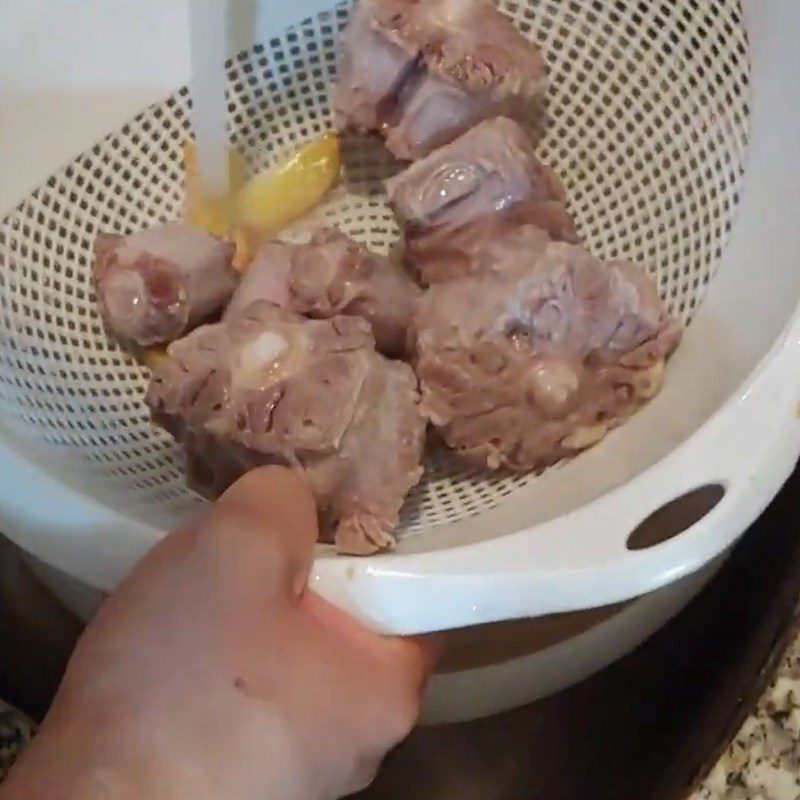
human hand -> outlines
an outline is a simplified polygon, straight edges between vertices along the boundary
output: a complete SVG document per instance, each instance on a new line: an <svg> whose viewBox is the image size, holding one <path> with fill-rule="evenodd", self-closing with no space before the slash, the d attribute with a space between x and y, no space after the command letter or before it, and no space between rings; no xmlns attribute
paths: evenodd
<svg viewBox="0 0 800 800"><path fill-rule="evenodd" d="M68 800L171 798L249 800L321 800L343 796L368 785L385 753L408 734L418 715L420 699L432 658L417 642L379 638L306 589L317 528L313 497L300 479L284 469L268 468L249 473L194 523L165 538L145 558L104 606L78 645L53 706L35 742L0 792L2 800L53 798Z"/></svg>

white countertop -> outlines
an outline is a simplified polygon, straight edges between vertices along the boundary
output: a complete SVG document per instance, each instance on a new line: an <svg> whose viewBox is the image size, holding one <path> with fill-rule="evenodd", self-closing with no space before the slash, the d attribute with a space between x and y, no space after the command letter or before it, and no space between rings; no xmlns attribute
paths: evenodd
<svg viewBox="0 0 800 800"><path fill-rule="evenodd" d="M143 108L186 82L189 76L188 0L0 0L0 213L10 208L39 182L74 156ZM255 41L261 41L331 3L318 0L229 0L231 11L230 53L237 52Z"/></svg>

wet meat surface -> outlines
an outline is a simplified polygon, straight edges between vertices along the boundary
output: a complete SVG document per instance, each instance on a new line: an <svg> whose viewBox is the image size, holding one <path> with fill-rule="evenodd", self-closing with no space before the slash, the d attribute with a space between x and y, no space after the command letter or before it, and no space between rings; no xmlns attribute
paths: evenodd
<svg viewBox="0 0 800 800"><path fill-rule="evenodd" d="M429 290L416 322L416 370L421 384L423 413L436 427L447 444L473 462L520 471L540 470L593 446L658 394L662 386L666 361L680 342L681 328L669 317L650 278L635 265L621 261L603 263L581 247L555 242L530 261L522 253L506 271L444 283Z"/></svg>
<svg viewBox="0 0 800 800"><path fill-rule="evenodd" d="M308 244L268 243L257 255L230 304L227 315L236 314L254 301L266 300L309 317L323 319L339 315L358 316L370 322L379 351L394 357L405 355L407 348L407 333L422 293L410 276L388 258L372 253L349 237L335 229L322 229L314 234Z"/></svg>
<svg viewBox="0 0 800 800"><path fill-rule="evenodd" d="M115 234L99 234L96 241L93 279L100 312L108 328L121 339L143 346L169 343L220 312L236 288L238 277L232 266L234 246L186 224L175 222L157 226L126 236Z"/></svg>
<svg viewBox="0 0 800 800"><path fill-rule="evenodd" d="M405 227L405 260L425 284L432 284L496 269L494 248L506 240L518 236L520 228L537 229L544 234L540 239L573 242L578 241L574 225L566 205L566 193L556 173L536 157L526 133L516 122L506 118L497 118L480 123L454 142L435 151L386 183L390 202Z"/></svg>
<svg viewBox="0 0 800 800"><path fill-rule="evenodd" d="M382 133L389 150L400 159L415 160L448 143L483 119L501 115L528 117L542 99L547 84L544 60L538 50L490 0L358 0L343 40L338 81L333 98L334 118L339 129Z"/></svg>
<svg viewBox="0 0 800 800"><path fill-rule="evenodd" d="M376 352L369 324L358 317L340 316L325 320L310 320L261 300L217 324L203 327L169 347L168 359L154 371L147 399L153 419L185 447L189 483L204 496L212 499L248 470L264 464L281 463L302 470L312 485L318 505L324 535L344 553L367 555L393 547L393 533L405 495L420 480L425 423L420 413L416 378L408 365L386 359Z"/></svg>

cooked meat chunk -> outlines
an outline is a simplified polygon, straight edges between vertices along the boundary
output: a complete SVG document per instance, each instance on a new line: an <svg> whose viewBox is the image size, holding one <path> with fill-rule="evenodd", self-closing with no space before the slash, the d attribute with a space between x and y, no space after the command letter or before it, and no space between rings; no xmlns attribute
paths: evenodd
<svg viewBox="0 0 800 800"><path fill-rule="evenodd" d="M285 309L291 309L291 301L289 287L292 269L293 256L296 246L277 241L267 243L260 248L244 274L226 309L223 320L238 314L251 303L261 300L267 300Z"/></svg>
<svg viewBox="0 0 800 800"><path fill-rule="evenodd" d="M563 204L556 202L521 203L507 211L489 215L458 227L434 227L425 231L407 228L405 258L410 268L418 273L422 282L431 285L469 276L501 271L506 267L509 257L517 262L522 252L532 259L553 241L577 242L572 220Z"/></svg>
<svg viewBox="0 0 800 800"><path fill-rule="evenodd" d="M100 233L96 239L93 278L101 314L108 328L122 339L144 346L167 343L175 340L219 312L229 299L237 285L237 274L231 265L235 246L219 240L202 230L180 223L167 223L127 236Z"/></svg>
<svg viewBox="0 0 800 800"><path fill-rule="evenodd" d="M422 409L449 446L473 461L520 471L542 469L599 442L661 390L666 360L680 343L681 329L668 315L650 279L634 265L621 261L602 263L580 247L554 242L536 259L503 272L453 281L433 287L423 301L416 323L416 368L422 391Z"/></svg>
<svg viewBox="0 0 800 800"><path fill-rule="evenodd" d="M399 159L415 160L456 138L479 121L493 116L506 115L523 118L529 115L543 97L546 87L545 63L539 51L490 0L358 0L343 40L338 82L333 100L335 122L340 129L383 133L388 149Z"/></svg>
<svg viewBox="0 0 800 800"><path fill-rule="evenodd" d="M301 314L317 319L324 319L339 315L360 316L371 324L380 351L391 356L401 356L407 352L407 333L422 291L405 272L389 259L372 253L336 229L324 229L315 233L309 244L293 245L270 242L260 251L229 305L229 314L236 314L255 300L267 300Z"/></svg>
<svg viewBox="0 0 800 800"><path fill-rule="evenodd" d="M405 83L411 81L419 69L415 48L396 43L382 31L376 14L378 3L373 0L361 0L354 5L340 48L338 81L334 89L333 103L334 121L339 129L352 129L362 133L382 131L390 117L394 115L399 95Z"/></svg>
<svg viewBox="0 0 800 800"><path fill-rule="evenodd" d="M523 225L539 228L555 241L577 241L573 221L566 208L566 193L556 173L537 159L527 135L516 123L506 117L482 122L454 142L437 150L387 182L390 203L405 225L406 260L427 285L479 273L494 267L488 253L488 245L506 237Z"/></svg>
<svg viewBox="0 0 800 800"><path fill-rule="evenodd" d="M429 227L446 225L456 227L505 210L525 201L564 200L565 194L555 173L536 158L530 141L522 128L512 120L501 117L480 123L453 142L436 150L387 182L390 202L405 223Z"/></svg>
<svg viewBox="0 0 800 800"><path fill-rule="evenodd" d="M338 316L328 320L309 320L260 300L219 324L203 327L170 346L167 360L155 369L147 398L154 420L184 445L188 459L187 475L195 490L212 499L248 469L273 462L303 468L316 494L324 536L334 539L341 552L366 555L390 548L403 499L420 478L425 425L418 408L417 382L409 366L377 355L368 323L356 317Z"/></svg>

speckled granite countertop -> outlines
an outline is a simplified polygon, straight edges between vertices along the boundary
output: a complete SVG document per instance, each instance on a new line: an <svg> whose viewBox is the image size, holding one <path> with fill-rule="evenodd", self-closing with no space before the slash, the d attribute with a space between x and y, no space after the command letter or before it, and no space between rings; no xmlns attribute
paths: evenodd
<svg viewBox="0 0 800 800"><path fill-rule="evenodd" d="M33 725L27 717L12 709L0 700L0 782L3 778L20 751L28 742L33 732Z"/></svg>
<svg viewBox="0 0 800 800"><path fill-rule="evenodd" d="M755 712L747 720L727 750L700 789L693 796L691 800L800 800L800 639L798 639L782 663L776 679L759 703Z"/></svg>

